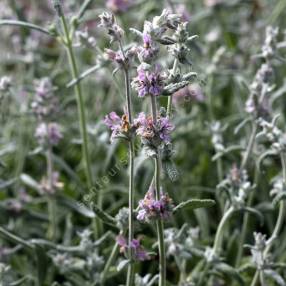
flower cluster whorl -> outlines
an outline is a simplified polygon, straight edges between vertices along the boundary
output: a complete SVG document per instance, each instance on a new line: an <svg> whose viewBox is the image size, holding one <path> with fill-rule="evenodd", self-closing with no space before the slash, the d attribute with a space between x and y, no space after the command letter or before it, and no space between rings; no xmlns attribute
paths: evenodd
<svg viewBox="0 0 286 286"><path fill-rule="evenodd" d="M173 131L174 127L171 123L168 117L158 116L156 123L154 121L152 117L153 116L146 116L146 114L142 112L138 115L138 116L134 121L134 125L136 128L136 134L140 136L144 145L150 145L154 147L159 147L162 143L165 144L170 142L170 133Z"/></svg>
<svg viewBox="0 0 286 286"><path fill-rule="evenodd" d="M153 96L157 96L161 95L162 92L165 84L164 83L165 76L161 73L161 70L159 65L155 65L155 68L150 65L144 63L144 64L139 65L137 69L137 77L133 79L132 83L132 87L138 92L138 96L140 97L144 97L149 95Z"/></svg>
<svg viewBox="0 0 286 286"><path fill-rule="evenodd" d="M154 189L153 189L148 190L148 191L143 199L139 201L139 211L137 217L138 221L149 222L158 219L162 219L166 220L169 219L172 213L173 205L172 200L168 195L168 194L161 192L161 194L159 200L156 200L154 196Z"/></svg>
<svg viewBox="0 0 286 286"><path fill-rule="evenodd" d="M122 235L118 235L116 239L117 242L120 247L120 252L124 254L126 256L128 256L128 249L132 248L130 249L134 250L132 252L133 256L131 259L130 257L128 258L136 261L143 261L148 260L151 258L141 245L139 239L134 239L132 240L130 245L128 245L127 240Z"/></svg>
<svg viewBox="0 0 286 286"><path fill-rule="evenodd" d="M114 141L114 139L122 137L129 139L134 131L141 139L143 144L156 148L163 144L166 144L170 142L170 134L174 128L168 117L158 116L156 123L153 121L152 116L148 116L143 112L140 113L136 119L135 117L133 124L129 124L127 115L125 114L120 118L114 111L109 114L105 116L104 122L107 127L112 131L111 137L111 141Z"/></svg>

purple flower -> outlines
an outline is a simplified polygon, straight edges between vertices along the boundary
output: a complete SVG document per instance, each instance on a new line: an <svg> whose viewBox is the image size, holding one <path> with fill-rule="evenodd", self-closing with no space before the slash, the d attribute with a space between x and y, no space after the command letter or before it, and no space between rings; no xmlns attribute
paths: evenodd
<svg viewBox="0 0 286 286"><path fill-rule="evenodd" d="M150 189L146 194L144 198L144 199L139 201L139 211L137 216L137 220L147 222L160 218L165 220L170 218L172 211L173 207L172 200L168 195L168 194L161 193L160 199L156 200L154 196L154 189Z"/></svg>
<svg viewBox="0 0 286 286"><path fill-rule="evenodd" d="M127 136L130 129L130 125L128 121L127 115L124 114L121 119L115 112L111 112L111 113L105 116L104 122L107 127L111 129L112 133L111 137L111 141L112 141L120 135L125 135Z"/></svg>
<svg viewBox="0 0 286 286"><path fill-rule="evenodd" d="M158 128L158 132L160 137L162 141L166 143L170 142L170 134L174 127L169 120L169 118L167 117L160 117L157 122Z"/></svg>
<svg viewBox="0 0 286 286"><path fill-rule="evenodd" d="M164 85L164 78L160 72L160 70L159 65L155 67L154 71L147 70L143 65L140 65L137 70L137 77L133 80L132 85L138 92L138 97L143 97L147 95L159 96L162 92Z"/></svg>
<svg viewBox="0 0 286 286"><path fill-rule="evenodd" d="M120 65L124 63L124 59L121 52L116 52L110 49L105 49L105 55L107 59L112 61L113 62L120 64Z"/></svg>
<svg viewBox="0 0 286 286"><path fill-rule="evenodd" d="M143 62L148 62L154 59L157 55L159 51L159 48L157 44L152 40L151 35L147 33L143 33L143 37L142 35L143 41L143 47L139 47L138 50L138 56L140 61Z"/></svg>
<svg viewBox="0 0 286 286"><path fill-rule="evenodd" d="M145 140L149 141L145 143L150 143L151 145L158 146L162 144L160 143L169 143L170 141L170 134L174 127L170 122L168 117L158 117L157 120L156 125L154 122L151 116L147 116L142 111L134 121L134 125L136 129L136 134L140 136L145 142Z"/></svg>
<svg viewBox="0 0 286 286"><path fill-rule="evenodd" d="M36 129L35 135L41 145L47 145L45 144L53 145L57 145L62 137L63 137L61 131L60 125L56 123L40 123Z"/></svg>
<svg viewBox="0 0 286 286"><path fill-rule="evenodd" d="M118 235L116 239L117 242L120 247L120 252L125 254L126 256L128 253L129 246L133 251L133 259L137 261L143 261L148 260L151 258L141 245L139 239L133 239L131 242L130 247L127 242L127 241L122 235Z"/></svg>

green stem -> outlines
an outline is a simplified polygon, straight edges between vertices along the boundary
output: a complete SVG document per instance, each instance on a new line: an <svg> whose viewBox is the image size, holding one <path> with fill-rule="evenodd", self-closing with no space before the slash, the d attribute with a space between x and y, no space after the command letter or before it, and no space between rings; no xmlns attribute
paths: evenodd
<svg viewBox="0 0 286 286"><path fill-rule="evenodd" d="M92 174L90 158L88 144L88 137L86 123L86 118L84 102L81 85L82 84L78 81L74 86L75 93L76 95L78 112L80 128L82 141L82 154L84 163L84 167L88 190L90 192L93 188ZM55 7L61 20L65 38L65 44L70 64L71 71L73 80L79 79L79 74L74 53L71 34L69 29L67 23L65 16L60 7ZM100 220L97 218L93 219L94 233L95 237L99 237L100 235L99 231L102 227ZM99 194L95 194L95 202L97 205L97 195Z"/></svg>
<svg viewBox="0 0 286 286"><path fill-rule="evenodd" d="M165 286L166 284L166 260L165 253L164 232L164 223L162 219L158 219L156 222L156 228L158 237L159 253L159 286ZM160 167L159 154L155 159L155 192L156 200L160 200Z"/></svg>
<svg viewBox="0 0 286 286"><path fill-rule="evenodd" d="M113 247L112 251L106 263L102 273L101 280L101 285L105 285L105 283L107 276L109 272L109 270L116 257L118 250L118 245L116 242Z"/></svg>
<svg viewBox="0 0 286 286"><path fill-rule="evenodd" d="M259 271L256 271L256 272L252 281L251 286L256 286L256 285L258 281L259 275Z"/></svg>
<svg viewBox="0 0 286 286"><path fill-rule="evenodd" d="M131 136L129 143L129 214L128 223L129 227L128 240L128 245L130 246L134 237L134 159L135 155L134 146L134 140ZM128 118L129 124L132 124L133 119L132 116L131 100L130 81L128 67L124 68L125 83L126 95L126 99ZM126 285L130 286L134 285L134 262L132 261L133 253L133 249L129 246L129 256L132 262L128 266ZM122 53L125 58L124 50L120 41L120 45Z"/></svg>
<svg viewBox="0 0 286 286"><path fill-rule="evenodd" d="M170 117L171 117L172 107L172 96L171 94L168 98L167 109L167 116ZM175 58L172 71L172 76L175 76L176 72L176 71L178 67L179 62L177 58Z"/></svg>
<svg viewBox="0 0 286 286"><path fill-rule="evenodd" d="M223 240L224 230L225 227L229 219L234 212L234 208L231 206L225 213L219 225L216 233L214 245L213 249L215 254L218 255L219 255L221 245Z"/></svg>
<svg viewBox="0 0 286 286"><path fill-rule="evenodd" d="M164 223L162 219L158 219L156 222L156 229L158 238L159 254L159 286L166 286L166 260L165 253L164 232ZM155 194L156 200L160 200L160 161L159 150L155 158L155 176L154 174L155 182ZM157 120L157 116L156 99L154 96L150 95L151 99L152 117L154 123L156 126Z"/></svg>
<svg viewBox="0 0 286 286"><path fill-rule="evenodd" d="M132 241L134 237L134 147L133 138L129 143L129 222L128 245L131 245ZM126 285L130 286L134 285L134 263L131 258L131 263L129 264L128 269ZM130 246L129 249L129 257L132 258L133 256L133 250Z"/></svg>
<svg viewBox="0 0 286 286"><path fill-rule="evenodd" d="M88 147L88 138L86 124L86 119L84 103L80 81L76 83L74 89L76 94L78 111L79 117L80 127L82 139L82 153L84 161L85 173L87 181L88 186L89 190L92 186L92 175L90 159ZM66 47L71 69L71 72L74 80L78 78L79 76L78 70L76 62L72 44L72 40L70 36L70 32L67 23L66 19L63 13L61 13L60 16L61 21L65 37Z"/></svg>
<svg viewBox="0 0 286 286"><path fill-rule="evenodd" d="M249 217L249 213L244 213L243 217L243 221L241 234L239 240L238 250L236 258L235 265L237 267L239 267L241 261L243 250L243 246L246 238L248 227ZM252 130L247 148L241 163L240 170L242 170L246 167L252 152L254 146L257 129L258 128L257 123L253 122ZM251 205L253 201L255 192L252 192L250 195L247 203L247 207L251 206Z"/></svg>
<svg viewBox="0 0 286 286"><path fill-rule="evenodd" d="M52 147L48 145L48 148L46 152L47 170L47 177L50 193L49 195L48 193L48 206L49 222L49 226L47 235L49 239L53 241L56 240L57 232L57 226L56 205L56 200L54 196L54 192L53 179L53 170L52 151Z"/></svg>
<svg viewBox="0 0 286 286"><path fill-rule="evenodd" d="M198 282L197 286L203 286L203 282L205 281L207 273L210 267L210 263L207 262L205 265L203 270L200 276L200 278Z"/></svg>
<svg viewBox="0 0 286 286"><path fill-rule="evenodd" d="M229 219L235 211L234 207L232 205L224 214L221 220L217 230L214 243L213 250L215 256L219 256L220 252L221 245L223 241L224 231ZM202 283L205 279L205 276L207 272L210 267L210 263L208 261L203 271L203 275L201 275L200 280L198 285L202 285Z"/></svg>
<svg viewBox="0 0 286 286"><path fill-rule="evenodd" d="M264 275L263 271L261 271L263 270L259 271L259 274L261 286L266 286Z"/></svg>
<svg viewBox="0 0 286 286"><path fill-rule="evenodd" d="M23 239L14 234L13 234L2 227L0 225L0 235L7 239L8 241L12 241L13 242L21 245L27 248L28 249L33 250L34 248L34 246Z"/></svg>
<svg viewBox="0 0 286 286"><path fill-rule="evenodd" d="M271 236L268 241L270 241L269 242L266 247L263 254L264 257L267 257L272 247L282 228L285 220L285 214L286 210L285 207L285 203L282 199L279 204L279 211L275 227ZM286 184L286 161L285 154L281 153L280 157L281 157L282 170L283 176L283 183ZM256 273L254 277L251 285L254 286L257 284L257 281L260 275L259 276L259 271L256 271Z"/></svg>
<svg viewBox="0 0 286 286"><path fill-rule="evenodd" d="M254 122L252 127L252 131L247 148L247 149L242 160L241 166L240 169L242 170L246 167L249 160L254 146L256 134L257 133L257 129L258 127L256 122Z"/></svg>

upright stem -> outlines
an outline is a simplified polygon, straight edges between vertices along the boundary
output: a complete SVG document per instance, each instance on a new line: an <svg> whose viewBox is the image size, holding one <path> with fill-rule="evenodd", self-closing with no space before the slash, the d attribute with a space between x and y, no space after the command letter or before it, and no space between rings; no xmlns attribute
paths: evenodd
<svg viewBox="0 0 286 286"><path fill-rule="evenodd" d="M170 117L171 117L172 107L172 96L171 94L168 98L167 109L167 116ZM175 58L172 71L172 75L173 77L176 73L177 67L178 69L178 64L179 62L177 58Z"/></svg>
<svg viewBox="0 0 286 286"><path fill-rule="evenodd" d="M256 122L254 122L252 126L252 130L248 144L247 149L242 160L241 166L240 169L243 170L247 165L248 161L250 158L254 145L256 135L258 126Z"/></svg>
<svg viewBox="0 0 286 286"><path fill-rule="evenodd" d="M106 263L102 273L101 280L101 285L104 286L105 284L106 279L111 266L115 259L118 252L119 245L118 247L117 241L114 245L110 255Z"/></svg>
<svg viewBox="0 0 286 286"><path fill-rule="evenodd" d="M48 232L47 234L49 239L54 240L56 239L57 233L57 226L56 205L56 201L54 197L53 175L53 169L52 154L52 150L51 146L48 146L48 150L46 151L47 171L47 177L50 193L52 194L48 194L48 205L49 223Z"/></svg>
<svg viewBox="0 0 286 286"><path fill-rule="evenodd" d="M158 237L159 253L159 282L159 286L165 286L166 284L166 259L165 254L164 233L164 223L162 219L158 219L156 222L156 228ZM160 166L159 155L157 155L155 159L155 192L156 200L160 200Z"/></svg>
<svg viewBox="0 0 286 286"><path fill-rule="evenodd" d="M84 103L81 86L80 82L77 82L74 87L76 95L80 126L82 141L82 152L84 163L86 179L87 179L88 188L92 188L92 175L90 159L88 145L88 138L86 124L86 119ZM79 75L77 66L73 49L71 35L67 24L66 19L63 13L61 13L60 16L65 37L66 44L66 48L70 64L73 79L77 79Z"/></svg>
<svg viewBox="0 0 286 286"><path fill-rule="evenodd" d="M219 254L221 246L223 239L224 234L224 230L227 224L230 217L231 217L235 210L234 209L232 205L224 214L221 220L217 230L214 243L213 250L215 256L219 256ZM205 276L207 272L210 267L210 263L208 261L205 266L199 281L198 286L201 286L204 280L205 280Z"/></svg>
<svg viewBox="0 0 286 286"><path fill-rule="evenodd" d="M256 272L252 281L251 286L256 286L259 276L259 271L256 271Z"/></svg>
<svg viewBox="0 0 286 286"><path fill-rule="evenodd" d="M245 212L243 216L243 221L241 234L239 240L238 250L236 258L235 265L237 267L239 267L241 261L243 250L243 246L246 238L248 226L249 218L249 213ZM252 131L250 137L247 148L241 163L240 170L242 170L246 168L248 162L252 152L254 146L257 129L258 127L256 122L254 122L252 127ZM248 198L247 206L251 206L252 202L254 198L254 193L253 191L250 195L249 200Z"/></svg>
<svg viewBox="0 0 286 286"><path fill-rule="evenodd" d="M165 253L164 232L164 223L162 219L158 219L156 222L156 227L158 239L159 253L159 286L166 286L166 260ZM160 200L160 160L159 151L158 151L154 161L155 161L155 176L154 174L155 182L155 194L156 200ZM154 124L158 123L157 122L157 116L156 99L154 96L150 95L151 99L152 117Z"/></svg>
<svg viewBox="0 0 286 286"><path fill-rule="evenodd" d="M134 141L131 136L129 143L129 214L128 223L129 227L128 240L128 245L130 246L134 238L134 159L135 155L134 150ZM126 95L126 99L128 118L129 124L132 124L132 119L133 121L132 115L131 102L130 81L128 68L126 67L124 70L125 81ZM128 267L128 271L127 275L126 286L130 286L134 285L134 262L132 261L133 253L133 249L129 247L128 252L129 250L129 255L131 262ZM120 45L124 56L124 52L121 43Z"/></svg>
<svg viewBox="0 0 286 286"><path fill-rule="evenodd" d="M129 143L129 222L128 245L130 246L134 237L134 212L133 214L134 206L134 147L133 138ZM130 247L128 248L129 252L129 257L131 258L131 262L128 267L127 280L125 285L130 286L134 285L134 262L132 261L133 253L133 249Z"/></svg>
<svg viewBox="0 0 286 286"><path fill-rule="evenodd" d="M224 229L229 219L233 213L234 212L234 208L231 206L225 213L219 225L216 233L214 245L213 249L215 254L218 255L219 253L223 238L224 233Z"/></svg>
<svg viewBox="0 0 286 286"><path fill-rule="evenodd" d="M79 80L74 86L74 88L76 95L78 112L80 127L82 142L82 153L84 165L85 174L87 182L88 191L92 190L93 183L92 178L92 174L90 158L89 150L88 145L88 137L86 123L86 118L84 102L81 85ZM73 80L76 80L79 76L78 70L74 53L72 42L72 34L68 27L64 13L61 11L61 7L59 7L60 11L58 13L61 20L65 38L65 43L70 65ZM100 230L102 227L101 222L97 217L93 219L94 233L95 237L100 237ZM95 201L97 204L98 197L95 193Z"/></svg>
<svg viewBox="0 0 286 286"><path fill-rule="evenodd" d="M279 211L275 227L271 236L268 241L269 241L264 251L263 256L266 257L269 253L274 243L280 232L285 220L285 211L286 211L285 207L285 203L282 199L279 204ZM283 178L283 183L286 184L286 160L285 155L286 154L282 153L280 155L281 159ZM256 273L253 279L251 286L255 286L257 283L259 276L261 277L259 271L256 271Z"/></svg>

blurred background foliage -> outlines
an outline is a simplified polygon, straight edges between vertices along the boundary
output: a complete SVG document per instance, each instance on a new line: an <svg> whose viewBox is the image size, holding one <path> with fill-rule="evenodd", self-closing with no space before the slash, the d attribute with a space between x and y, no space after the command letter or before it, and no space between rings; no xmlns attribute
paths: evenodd
<svg viewBox="0 0 286 286"><path fill-rule="evenodd" d="M215 151L212 141L213 135L211 126L214 121L221 121L223 145L227 147L237 145L245 147L250 130L248 125L235 134L234 129L246 116L244 108L249 92L248 88L262 60L252 57L259 53L264 39L266 26L270 25L280 27L280 41L286 40L286 0L213 0L199 1L195 0L177 1L172 3L179 12L183 10L190 21L189 30L200 37L192 44L192 67L182 71L192 70L198 73L198 87L202 100L193 97L175 103L173 121L176 126L172 139L175 152L173 159L178 175L173 182L165 175L163 186L169 193L176 203L192 198L216 198L216 186L234 164L240 164L241 150L224 154L222 160L213 161ZM76 245L80 239L77 234L91 225L90 215L81 210L76 202L82 202L87 191L81 159L80 138L74 89L66 86L71 80L66 54L63 48L56 40L38 32L16 27L2 26L1 31L0 52L0 75L12 77L12 85L9 93L1 93L0 173L0 224L25 240L45 237L48 222L46 198L38 194L29 184L29 178L39 182L46 169L45 158L37 149L38 145L34 137L36 122L30 108L35 90L35 80L48 77L52 80L60 109L57 120L63 127L64 138L54 150L54 161L64 187L59 193L62 201L58 201L57 218L59 231L56 241L65 245ZM108 131L102 122L105 115L113 110L122 113L124 102L123 78L121 72L112 75L114 66L102 59L103 48L110 46L108 38L104 31L98 27L98 15L106 10L105 1L92 1L79 27L82 31L87 27L96 40L96 47L79 46L75 48L77 61L81 73L98 64L98 69L82 81L88 121L89 144L93 175L100 192L100 205L108 214L115 216L121 208L127 205L127 189L128 181L124 159L127 155L126 145L120 141L110 144ZM0 0L0 18L5 19L16 19L31 22L46 28L59 24L49 1L23 0ZM252 243L253 230L270 233L275 221L276 213L265 205L269 198L269 181L280 171L280 162L271 159L271 168L263 167L258 183L254 204L262 209L267 221L261 228L255 217L250 219L247 242ZM144 21L160 14L163 7L169 7L169 1L137 0L127 11L115 13L118 22L126 32L126 43L133 43L136 37L129 30L130 26L141 30ZM209 209L200 209L193 212L186 210L175 216L170 225L180 227L186 222L193 227L199 226L201 244L211 244L222 213L218 205ZM33 273L34 258L21 249L14 249L15 245L0 238L0 260L11 266L10 274L14 281ZM153 175L152 165L142 157L139 148L136 161L136 201L142 198L147 190ZM236 251L236 239L241 230L242 216L238 215L232 220L225 247L228 261L234 263ZM274 106L285 116L286 66L277 61L275 69L275 81L278 91L285 95L276 100ZM101 234L112 231L112 240L104 241L99 254L106 260L112 248L116 231L107 225L101 225ZM66 278L47 260L49 277L43 285L49 285L56 280L62 286ZM68 0L64 2L65 13L70 17L78 11L83 1ZM140 225L135 232L144 237L146 246L151 246L154 241L147 236L154 233L150 226ZM179 273L174 262L170 260L168 264L168 278L175 286ZM136 113L146 109L145 103L132 92ZM286 261L286 242L282 239L276 250L281 256L281 261ZM142 273L155 272L156 264L147 262L140 265ZM115 275L108 285L118 285L124 281L122 275ZM172 63L167 54L162 60L162 66L171 68ZM255 162L251 160L249 169L252 182ZM197 259L192 259L188 268L196 266ZM34 285L29 279L21 285ZM166 99L162 98L161 105L166 105ZM6 255L9 248L14 255ZM286 237L286 228L280 237ZM251 255L245 250L246 259Z"/></svg>

